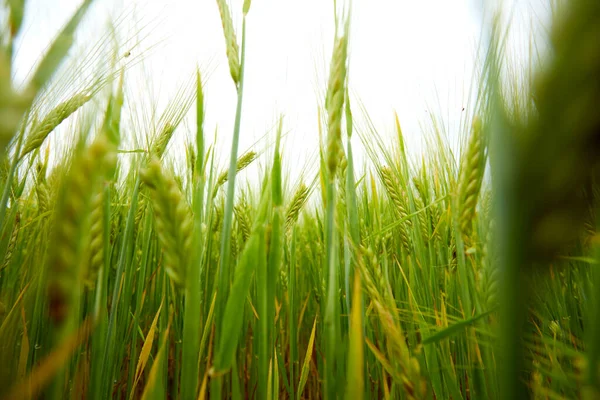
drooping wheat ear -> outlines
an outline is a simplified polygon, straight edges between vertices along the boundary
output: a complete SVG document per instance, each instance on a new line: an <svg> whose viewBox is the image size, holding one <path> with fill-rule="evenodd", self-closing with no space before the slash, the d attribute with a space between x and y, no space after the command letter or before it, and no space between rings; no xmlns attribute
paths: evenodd
<svg viewBox="0 0 600 400"><path fill-rule="evenodd" d="M236 174L243 170L253 162L257 157L257 153L253 151L248 151L239 157L237 161L236 168ZM217 180L213 194L213 196L216 196L219 187L223 185L228 179L228 171L223 171L219 176Z"/></svg>
<svg viewBox="0 0 600 400"><path fill-rule="evenodd" d="M289 232L293 226L297 221L301 210L305 205L309 195L309 189L302 183L298 188L294 194L286 212L286 230Z"/></svg>
<svg viewBox="0 0 600 400"><path fill-rule="evenodd" d="M331 180L335 175L336 171L340 161L340 154L342 151L341 130L342 118L345 95L345 87L347 71L347 36L342 36L336 40L332 56L330 67L330 72L327 90L326 104L326 108L328 116L327 149L327 164Z"/></svg>
<svg viewBox="0 0 600 400"><path fill-rule="evenodd" d="M475 118L473 122L471 134L466 152L463 156L458 187L458 206L459 226L461 231L464 236L468 236L472 229L472 222L475 215L477 202L480 191L484 173L486 156L486 152L482 129L482 124L480 118Z"/></svg>
<svg viewBox="0 0 600 400"><path fill-rule="evenodd" d="M166 123L163 128L155 139L151 149L151 155L160 159L163 155L172 137L175 130L174 126L168 123Z"/></svg>
<svg viewBox="0 0 600 400"><path fill-rule="evenodd" d="M165 271L176 284L183 286L192 242L193 220L191 211L173 177L164 173L159 160L154 157L142 173L141 178L150 189L155 218L156 230L163 252L166 265Z"/></svg>
<svg viewBox="0 0 600 400"><path fill-rule="evenodd" d="M230 11L228 6L226 0L217 0L217 4L219 9L226 43L226 53L228 60L231 76L236 86L239 84L240 76L240 58L239 54L240 52Z"/></svg>
<svg viewBox="0 0 600 400"><path fill-rule="evenodd" d="M51 132L66 119L91 99L90 95L83 93L77 93L69 99L61 103L52 110L38 123L34 125L26 142L21 153L21 157L23 157L41 146Z"/></svg>
<svg viewBox="0 0 600 400"><path fill-rule="evenodd" d="M410 251L410 238L406 227L412 226L412 221L408 218L407 205L407 200L403 191L399 191L397 183L390 168L385 166L381 168L381 175L384 186L389 195L391 200L398 215L404 220L400 227L401 238L403 245L407 251Z"/></svg>
<svg viewBox="0 0 600 400"><path fill-rule="evenodd" d="M52 237L54 242L48 261L48 267L50 271L48 284L49 310L51 320L58 326L63 324L79 294L80 285L85 271L78 266L84 265L82 258L84 249L84 241L80 238L88 233L84 230L88 227L89 210L92 194L102 174L102 170L105 165L104 159L110 147L104 136L100 136L83 152L73 159L70 172L62 182L56 207L54 229Z"/></svg>
<svg viewBox="0 0 600 400"><path fill-rule="evenodd" d="M18 237L20 226L21 219L18 211L15 217L15 221L11 235L4 258L2 265L0 265L0 271L1 271L8 267L11 261Z"/></svg>
<svg viewBox="0 0 600 400"><path fill-rule="evenodd" d="M250 235L251 229L251 223L248 211L248 206L244 199L238 205L234 206L234 211L238 225L240 229L242 235L243 243L247 241Z"/></svg>

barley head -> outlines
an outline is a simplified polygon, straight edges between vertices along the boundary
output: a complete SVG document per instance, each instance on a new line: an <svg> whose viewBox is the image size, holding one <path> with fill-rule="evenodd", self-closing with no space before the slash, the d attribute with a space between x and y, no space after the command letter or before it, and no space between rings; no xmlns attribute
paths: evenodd
<svg viewBox="0 0 600 400"><path fill-rule="evenodd" d="M243 170L253 162L257 157L257 153L253 151L248 151L239 157L237 161L236 168L236 174ZM228 172L229 171L225 170L218 176L217 180L213 194L213 197L216 196L219 187L226 183L228 179Z"/></svg>
<svg viewBox="0 0 600 400"><path fill-rule="evenodd" d="M228 6L226 0L217 0L217 4L219 9L226 45L226 53L228 60L231 76L236 86L239 84L240 76L240 58L239 54L240 52L230 11Z"/></svg>
<svg viewBox="0 0 600 400"><path fill-rule="evenodd" d="M81 154L73 160L69 174L62 182L59 199L56 206L53 238L56 244L51 248L48 265L51 272L48 284L49 308L51 320L57 325L61 325L67 317L76 298L85 271L78 267L83 264L82 256L84 248L81 238L84 232L89 216L88 212L93 190L102 175L102 170L105 164L104 159L109 150L109 146L104 136L100 136Z"/></svg>
<svg viewBox="0 0 600 400"><path fill-rule="evenodd" d="M344 112L345 88L347 69L347 36L342 36L336 40L332 56L326 101L326 108L328 116L327 149L327 164L329 173L332 179L335 175L338 166L340 161L340 153L342 153L341 128L343 110Z"/></svg>
<svg viewBox="0 0 600 400"><path fill-rule="evenodd" d="M472 229L472 223L475 213L484 173L486 155L480 118L476 118L473 122L472 132L469 141L467 150L463 157L460 174L458 190L459 224L462 234L468 236Z"/></svg>
<svg viewBox="0 0 600 400"><path fill-rule="evenodd" d="M249 214L249 208L246 202L242 200L242 202L234 207L234 211L238 225L240 229L242 235L243 243L247 241L250 235L251 231L251 222Z"/></svg>
<svg viewBox="0 0 600 400"><path fill-rule="evenodd" d="M53 109L38 123L34 125L26 142L21 153L21 157L23 157L41 146L51 132L76 111L91 99L90 95L83 93L77 93L69 99L61 103Z"/></svg>
<svg viewBox="0 0 600 400"><path fill-rule="evenodd" d="M168 123L166 123L156 138L152 146L151 155L156 157L160 159L163 156L175 130L174 126Z"/></svg>
<svg viewBox="0 0 600 400"><path fill-rule="evenodd" d="M404 248L408 251L410 251L411 245L410 246L411 241L406 227L412 226L412 222L408 217L409 215L407 209L407 200L404 191L400 191L396 180L390 168L385 166L381 168L381 175L384 186L389 195L393 205L400 218L404 220L400 226L401 239Z"/></svg>
<svg viewBox="0 0 600 400"><path fill-rule="evenodd" d="M192 242L193 222L191 211L173 177L163 172L160 161L154 157L142 174L142 179L151 190L157 234L161 244L166 264L165 270L174 283L183 285L188 264L190 251Z"/></svg>
<svg viewBox="0 0 600 400"><path fill-rule="evenodd" d="M289 232L297 221L301 210L305 205L309 195L309 189L302 183L295 192L289 205L286 212L286 216L285 220L286 226L286 230Z"/></svg>

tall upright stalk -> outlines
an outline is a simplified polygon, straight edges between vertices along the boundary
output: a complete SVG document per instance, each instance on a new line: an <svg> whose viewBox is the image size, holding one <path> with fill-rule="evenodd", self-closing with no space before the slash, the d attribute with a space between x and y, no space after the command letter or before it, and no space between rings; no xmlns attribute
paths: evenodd
<svg viewBox="0 0 600 400"><path fill-rule="evenodd" d="M235 189L235 182L241 120L244 80L246 28L246 14L244 14L242 26L242 35L241 54L239 68L239 79L237 83L237 103L229 165L227 189L220 248L220 254L217 284L216 322L215 343L215 347L218 343L222 322L224 305L229 293L230 277L229 266L230 268L231 247L230 247ZM214 395L217 399L221 397L222 376L215 376L211 381L211 395Z"/></svg>
<svg viewBox="0 0 600 400"><path fill-rule="evenodd" d="M202 295L202 237L204 181L203 161L204 157L204 135L203 130L204 110L203 103L204 99L201 78L198 71L197 76L197 110L196 154L197 160L193 173L193 204L194 226L194 238L192 252L192 258L186 274L185 300L182 353L182 369L180 381L181 399L195 399L197 395L199 375L199 361L201 326L200 318L202 307L201 301Z"/></svg>

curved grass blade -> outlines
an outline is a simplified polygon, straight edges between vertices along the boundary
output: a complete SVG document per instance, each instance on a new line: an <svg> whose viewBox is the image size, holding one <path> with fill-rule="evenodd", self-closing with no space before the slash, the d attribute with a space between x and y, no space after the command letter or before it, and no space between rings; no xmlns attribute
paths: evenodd
<svg viewBox="0 0 600 400"><path fill-rule="evenodd" d="M297 391L296 395L298 399L302 398L301 396L303 392L308 378L308 374L313 351L315 338L317 318L315 317L307 349L302 368L301 373L300 380Z"/></svg>
<svg viewBox="0 0 600 400"><path fill-rule="evenodd" d="M473 317L456 323L428 337L423 340L422 344L426 345L436 343L453 335L459 332L468 327L477 321L495 312L495 309L493 309L477 315Z"/></svg>

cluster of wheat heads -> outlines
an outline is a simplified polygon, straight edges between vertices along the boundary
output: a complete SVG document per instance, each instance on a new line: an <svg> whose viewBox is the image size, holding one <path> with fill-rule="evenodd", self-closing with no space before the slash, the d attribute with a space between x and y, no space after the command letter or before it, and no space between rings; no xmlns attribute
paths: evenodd
<svg viewBox="0 0 600 400"><path fill-rule="evenodd" d="M250 0L239 11L218 0L228 66L237 95L232 146L227 169L219 169L214 148L204 142L205 97L200 72L177 93L142 141L124 103L127 69L117 68L80 86L58 80L55 74L69 50L74 32L91 2L85 0L33 72L31 80L21 91L11 83L12 44L22 25L24 1L8 1L5 35L0 54L0 183L0 398L257 399L376 399L597 398L600 394L600 279L595 215L600 189L597 179L600 88L600 6L593 0L572 1L552 30L553 55L537 70L523 110L508 108L521 93L509 93L500 82L502 37L495 36L485 62L473 116L463 124L464 146L457 155L438 129L428 134L427 151L415 160L409 156L398 116L394 119L395 141L379 134L364 108L357 113L348 89L350 8L339 7L321 124L324 128L317 174L292 182L285 171L284 119L280 120L272 148L238 152L243 101L246 23L252 23ZM364 169L355 167L352 135L357 135L369 159ZM259 184L242 187L240 173L260 163ZM60 134L76 139L71 146L49 145ZM172 148L189 125L196 129L184 138L185 150ZM196 124L181 123L191 110ZM179 160L169 157L169 150L186 156ZM235 22L240 11L241 32Z"/></svg>

